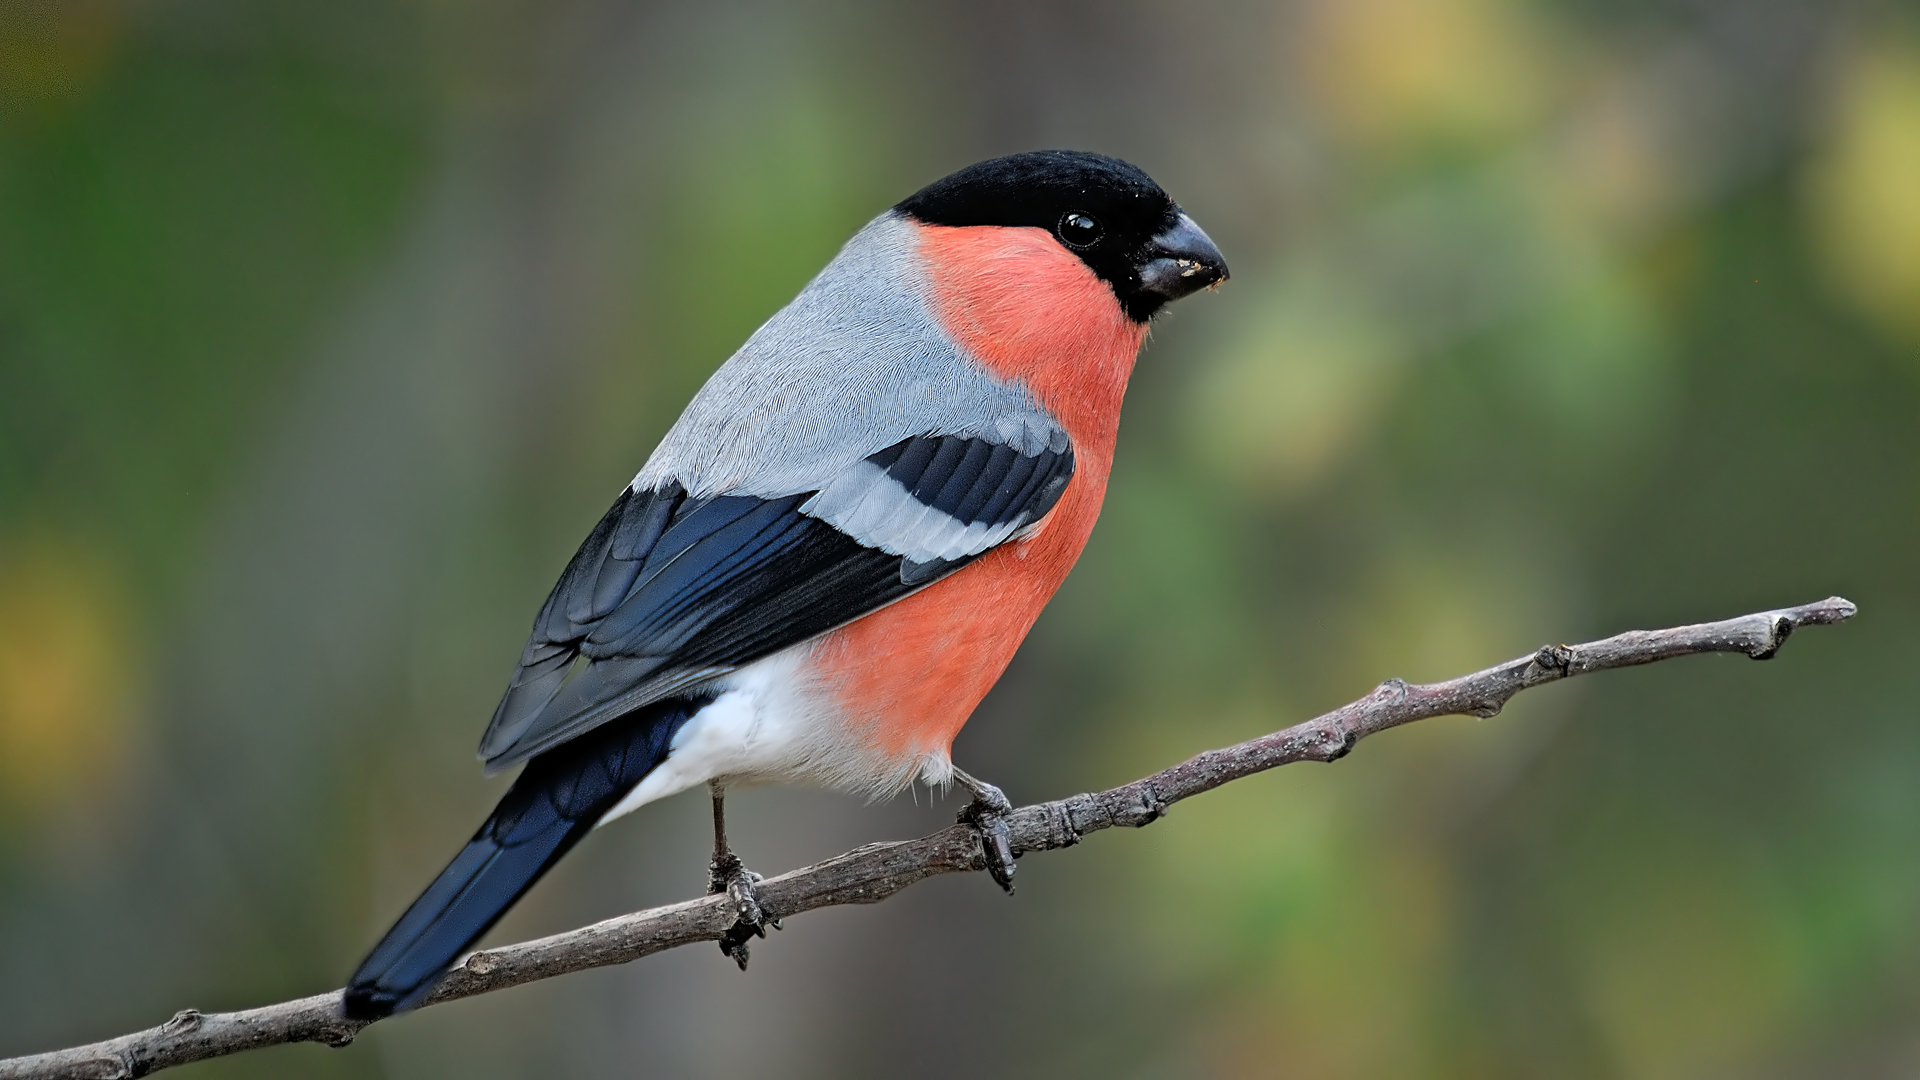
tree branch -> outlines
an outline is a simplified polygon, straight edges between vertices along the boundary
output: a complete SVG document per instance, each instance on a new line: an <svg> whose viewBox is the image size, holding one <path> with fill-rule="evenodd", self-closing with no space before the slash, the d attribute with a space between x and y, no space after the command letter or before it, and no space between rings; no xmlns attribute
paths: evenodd
<svg viewBox="0 0 1920 1080"><path fill-rule="evenodd" d="M1837 596L1820 602L1699 625L1627 633L1578 646L1548 645L1529 655L1467 676L1422 686L1392 678L1364 697L1304 723L1188 760L1124 786L1015 809L1009 823L1013 850L1021 854L1072 846L1087 834L1116 826L1146 826L1161 817L1172 803L1292 761L1337 761L1362 737L1413 721L1447 715L1493 716L1519 691L1576 675L1701 653L1734 652L1769 660L1797 627L1840 623L1855 615L1856 605ZM82 1047L0 1061L0 1080L139 1077L164 1068L266 1046L309 1041L344 1047L366 1025L342 1017L339 991L249 1010L208 1015L187 1008L159 1027ZM431 994L425 1004L434 1005L595 967L619 964L682 945L719 940L735 921L730 898L717 895L625 915L576 930L471 954ZM757 897L769 918L782 918L826 906L878 902L929 876L985 868L976 834L968 826L956 825L919 839L869 845L760 883Z"/></svg>

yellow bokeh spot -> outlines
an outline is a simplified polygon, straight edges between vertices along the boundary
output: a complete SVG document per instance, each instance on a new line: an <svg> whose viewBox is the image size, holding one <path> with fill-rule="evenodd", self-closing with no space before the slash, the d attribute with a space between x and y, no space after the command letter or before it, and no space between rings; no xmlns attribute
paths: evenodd
<svg viewBox="0 0 1920 1080"><path fill-rule="evenodd" d="M44 542L0 549L0 816L28 812L96 791L117 772L119 735L126 715L132 668L123 620L104 564L67 547Z"/></svg>
<svg viewBox="0 0 1920 1080"><path fill-rule="evenodd" d="M1352 599L1345 629L1346 685L1364 689L1388 673L1414 681L1430 681L1489 666L1532 648L1543 627L1567 625L1570 616L1561 608L1566 599L1554 581L1551 565L1535 558L1539 541L1524 534L1487 504L1479 532L1470 536L1430 535L1407 530L1394 545L1383 551L1366 571L1366 583Z"/></svg>
<svg viewBox="0 0 1920 1080"><path fill-rule="evenodd" d="M1309 488L1363 442L1401 375L1404 346L1388 331L1389 321L1369 310L1353 292L1312 274L1302 274L1263 303L1228 350L1197 383L1189 408L1191 442L1212 468L1248 494L1287 497Z"/></svg>
<svg viewBox="0 0 1920 1080"><path fill-rule="evenodd" d="M1809 218L1831 278L1841 292L1891 334L1920 342L1920 41L1910 34L1887 33L1874 36L1843 69L1830 138L1809 176Z"/></svg>
<svg viewBox="0 0 1920 1080"><path fill-rule="evenodd" d="M1371 145L1436 138L1479 141L1509 136L1539 115L1546 95L1542 73L1534 59L1543 52L1538 36L1514 6L1497 0L1320 0L1292 49L1311 86L1345 133Z"/></svg>

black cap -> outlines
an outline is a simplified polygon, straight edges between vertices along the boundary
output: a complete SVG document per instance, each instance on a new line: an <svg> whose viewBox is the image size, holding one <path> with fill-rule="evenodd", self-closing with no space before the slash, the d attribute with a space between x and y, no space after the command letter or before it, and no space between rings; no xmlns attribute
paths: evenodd
<svg viewBox="0 0 1920 1080"><path fill-rule="evenodd" d="M1089 152L1050 150L1023 153L977 163L929 185L894 207L918 221L930 225L1035 227L1047 230L1111 286L1125 313L1143 323L1171 300L1226 278L1228 272L1217 248L1145 172L1125 161Z"/></svg>

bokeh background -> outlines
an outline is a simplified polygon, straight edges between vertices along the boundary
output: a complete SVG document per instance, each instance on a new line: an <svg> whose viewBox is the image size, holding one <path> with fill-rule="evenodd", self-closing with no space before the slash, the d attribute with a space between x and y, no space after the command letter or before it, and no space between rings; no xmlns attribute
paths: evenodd
<svg viewBox="0 0 1920 1080"><path fill-rule="evenodd" d="M1920 11L1861 0L1426 0L819 2L8 0L0 3L0 1054L52 1048L157 1023L179 1007L235 1008L333 988L498 797L471 755L532 615L564 561L702 379L875 212L973 159L1048 145L1105 150L1144 165L1213 233L1236 276L1161 320L1135 379L1106 515L1080 567L957 746L958 760L1025 802L1107 785L1354 698L1384 677L1444 678L1553 642L1847 594L1863 606L1854 625L1801 637L1773 664L1707 657L1535 691L1494 720L1441 719L1370 740L1337 766L1294 766L1179 806L1163 824L1026 861L1011 901L982 877L929 881L881 906L799 916L740 972L705 947L436 1009L370 1030L353 1048L285 1047L184 1070L181 1076L1909 1077L1920 1073L1920 559ZM509 941L696 894L704 884L706 805L685 795L589 839L489 940ZM741 851L764 872L946 823L958 803L764 789L733 800Z"/></svg>

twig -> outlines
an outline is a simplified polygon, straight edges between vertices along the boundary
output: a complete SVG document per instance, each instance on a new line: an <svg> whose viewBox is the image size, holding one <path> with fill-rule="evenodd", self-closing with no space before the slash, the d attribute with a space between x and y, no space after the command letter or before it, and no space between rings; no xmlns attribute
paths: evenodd
<svg viewBox="0 0 1920 1080"><path fill-rule="evenodd" d="M1548 645L1530 655L1460 678L1421 686L1391 678L1365 697L1304 723L1226 748L1213 750L1127 785L1016 809L1009 824L1016 854L1070 847L1087 834L1116 826L1144 826L1160 818L1172 803L1292 761L1337 761L1361 738L1412 721L1448 715L1493 716L1519 691L1572 676L1708 652L1734 652L1769 660L1797 627L1839 623L1855 615L1856 605L1837 596L1820 602L1699 625L1626 633L1580 646ZM139 1077L164 1068L266 1046L308 1041L343 1047L366 1025L341 1016L339 990L260 1008L212 1015L185 1009L161 1026L82 1047L0 1061L0 1080ZM624 963L667 949L721 938L735 921L734 904L723 894L638 912L545 938L473 953L426 999L429 1006L591 968ZM917 840L872 844L760 883L757 896L768 918L783 918L825 906L879 902L925 877L985 868L975 831L958 824Z"/></svg>

